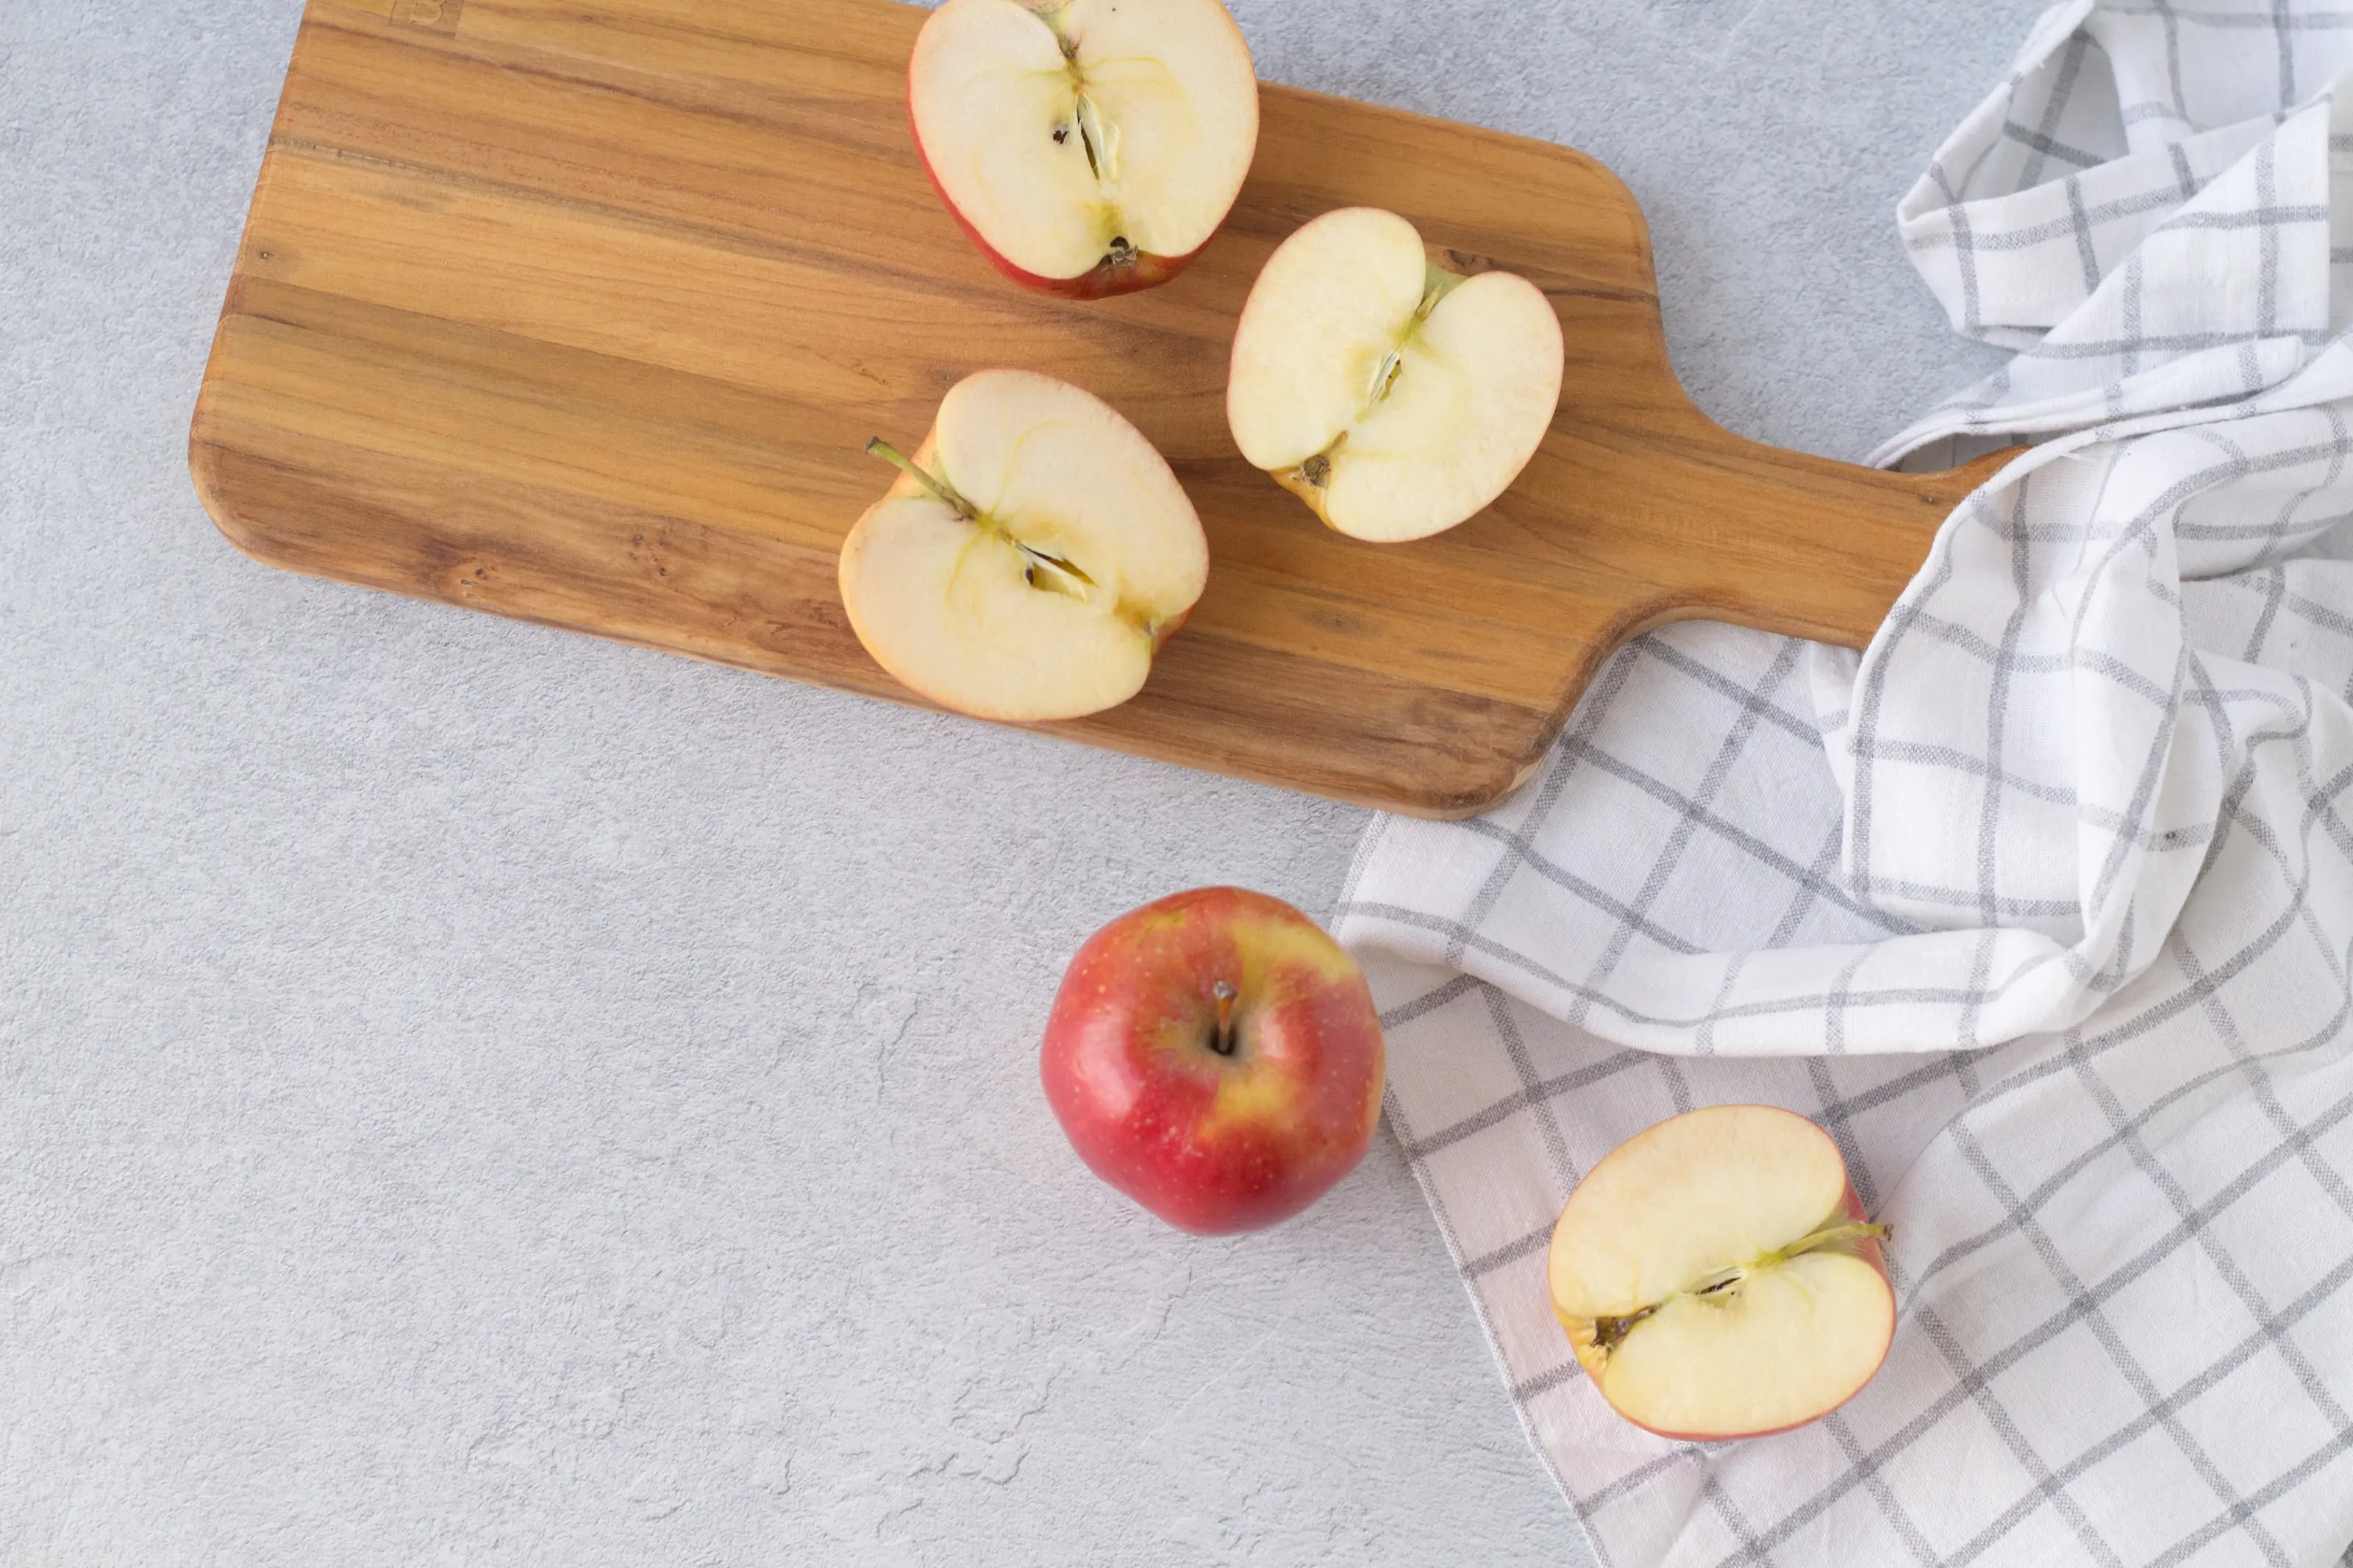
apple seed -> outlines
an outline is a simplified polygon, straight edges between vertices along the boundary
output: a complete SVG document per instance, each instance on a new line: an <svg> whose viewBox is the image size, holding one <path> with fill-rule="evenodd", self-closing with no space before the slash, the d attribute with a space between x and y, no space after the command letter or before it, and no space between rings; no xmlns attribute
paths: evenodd
<svg viewBox="0 0 2353 1568"><path fill-rule="evenodd" d="M1039 549L1015 537L997 521L983 514L945 480L923 469L880 437L873 437L864 448L867 454L882 458L914 479L933 497L950 506L962 519L1006 541L1024 558L1024 582L1030 586L1085 601L1095 580L1070 560ZM1048 574L1042 582L1039 574L1041 566Z"/></svg>

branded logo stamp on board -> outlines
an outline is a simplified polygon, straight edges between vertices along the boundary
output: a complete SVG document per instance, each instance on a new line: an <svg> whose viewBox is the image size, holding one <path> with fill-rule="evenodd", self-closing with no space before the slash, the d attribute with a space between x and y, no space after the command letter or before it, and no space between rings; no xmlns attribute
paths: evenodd
<svg viewBox="0 0 2353 1568"><path fill-rule="evenodd" d="M447 35L454 35L458 30L464 0L392 0L389 20L394 24L404 25Z"/></svg>

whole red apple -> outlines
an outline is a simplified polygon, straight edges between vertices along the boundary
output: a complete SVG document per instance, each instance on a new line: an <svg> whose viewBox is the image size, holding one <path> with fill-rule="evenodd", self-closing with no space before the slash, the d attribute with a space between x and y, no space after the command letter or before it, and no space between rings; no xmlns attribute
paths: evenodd
<svg viewBox="0 0 2353 1568"><path fill-rule="evenodd" d="M1039 1069L1048 1099L1077 1153L1096 1174L1171 1225L1201 1235L1226 1234L1271 1226L1305 1209L1361 1161L1378 1117L1385 1073L1381 1025L1361 971L1348 953L1300 911L1275 899L1237 888L1210 888L1174 895L1115 920L1083 944L1064 977L1044 1036Z"/></svg>

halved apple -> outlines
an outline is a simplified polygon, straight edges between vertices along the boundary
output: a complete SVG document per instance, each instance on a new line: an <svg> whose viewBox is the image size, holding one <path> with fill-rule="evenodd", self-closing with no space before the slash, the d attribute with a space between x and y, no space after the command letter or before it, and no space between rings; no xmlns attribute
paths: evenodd
<svg viewBox="0 0 2353 1568"><path fill-rule="evenodd" d="M1002 272L1027 286L1088 300L1151 287L1178 273L1223 223L1250 170L1258 134L1257 82L1247 42L1218 0L946 0L923 26L909 68L909 105L918 153L953 216Z"/></svg>
<svg viewBox="0 0 2353 1568"><path fill-rule="evenodd" d="M884 670L931 700L973 716L1014 722L1078 717L1124 702L1145 684L1155 649L1179 628L1206 585L1208 549L1195 510L1164 458L1141 433L1101 400L1069 384L1032 372L991 369L963 379L943 399L934 427L911 460L877 439L868 448L902 468L902 475L847 535L839 563L839 588L854 632Z"/></svg>
<svg viewBox="0 0 2353 1568"><path fill-rule="evenodd" d="M1535 454L1557 407L1565 365L1559 319L1539 289L1515 274L1490 271L1466 277L1435 264L1410 223L1379 208L1346 208L1323 215L1290 236L1264 266L1242 312L1233 348L1228 397L1229 425L1244 456L1304 500L1328 525L1351 537L1387 543L1423 538L1463 522L1502 495Z"/></svg>
<svg viewBox="0 0 2353 1568"><path fill-rule="evenodd" d="M1594 1384L1620 1415L1662 1436L1710 1440L1765 1435L1826 1415L1862 1389L1882 1364L1894 1332L1895 1303L1878 1242L1886 1227L1867 1224L1835 1142L1810 1121L1775 1107L1725 1105L1677 1115L1632 1138L1601 1160L1574 1190L1556 1225L1548 1258L1552 1307Z"/></svg>

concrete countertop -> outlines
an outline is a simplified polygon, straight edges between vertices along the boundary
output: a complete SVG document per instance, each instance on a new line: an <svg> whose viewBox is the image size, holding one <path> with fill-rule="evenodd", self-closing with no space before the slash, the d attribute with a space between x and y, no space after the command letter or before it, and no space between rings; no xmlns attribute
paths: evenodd
<svg viewBox="0 0 2353 1568"><path fill-rule="evenodd" d="M1262 1237L1206 1244L1162 1229L1092 1180L1065 1149L1035 1087L1034 1041L1064 960L1103 920L1168 890L1229 879L1325 911L1365 818L1351 808L259 568L213 533L188 487L185 427L300 6L15 1L0 12L0 1561L27 1568L408 1564L1580 1563L1578 1530L1521 1436L1420 1197L1386 1133L1361 1172L1305 1218ZM1236 8L1267 78L1577 144L1624 175L1651 216L1676 363L1704 406L1742 434L1848 458L1993 359L1951 338L1894 241L1890 209L1944 132L1998 76L2042 0L1927 6L1891 0L1245 0Z"/></svg>

